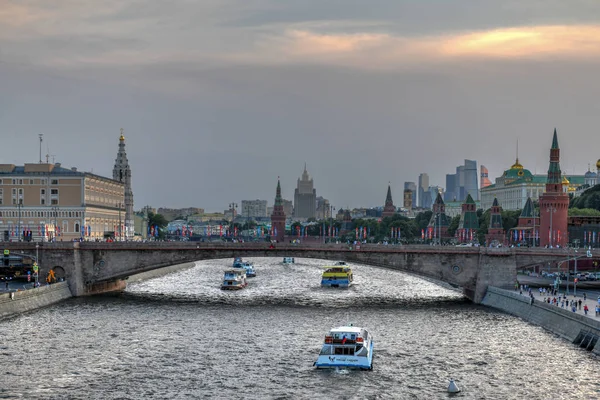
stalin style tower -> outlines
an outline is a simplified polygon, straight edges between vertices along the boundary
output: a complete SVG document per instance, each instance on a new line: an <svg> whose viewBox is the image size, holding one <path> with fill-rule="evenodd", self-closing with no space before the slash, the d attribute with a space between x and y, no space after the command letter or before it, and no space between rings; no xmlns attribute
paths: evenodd
<svg viewBox="0 0 600 400"><path fill-rule="evenodd" d="M391 193L391 188L389 184L388 186L387 193L384 208L382 213L382 217L390 217L396 214L396 207L394 206Z"/></svg>
<svg viewBox="0 0 600 400"><path fill-rule="evenodd" d="M560 150L558 144L556 128L553 137L552 146L550 150L550 159L546 187L546 191L539 197L540 219L540 246L545 247L546 245L554 247L558 245L562 247L566 245L568 241L567 233L568 213L569 199L568 194L563 192L560 164Z"/></svg>
<svg viewBox="0 0 600 400"><path fill-rule="evenodd" d="M134 214L133 210L134 204L133 193L131 185L131 173L125 149L125 138L123 134L123 130L121 127L121 132L119 140L119 147L113 170L113 179L118 181L124 183L124 204L114 204L120 210L124 207L124 231L120 233L121 238L132 239L134 235ZM123 229L120 226L119 230Z"/></svg>
<svg viewBox="0 0 600 400"><path fill-rule="evenodd" d="M286 215L283 208L283 201L281 195L281 190L280 181L278 177L275 201L271 217L272 231L272 238L280 242L284 242L285 230Z"/></svg>

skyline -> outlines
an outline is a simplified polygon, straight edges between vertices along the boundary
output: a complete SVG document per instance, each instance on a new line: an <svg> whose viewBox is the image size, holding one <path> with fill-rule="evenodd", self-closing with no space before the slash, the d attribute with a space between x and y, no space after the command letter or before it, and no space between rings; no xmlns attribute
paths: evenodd
<svg viewBox="0 0 600 400"><path fill-rule="evenodd" d="M600 63L600 4L591 1L528 3L509 0L503 3L466 1L424 3L375 1L354 1L344 9L334 0L285 5L267 0L249 4L236 0L191 4L178 1L168 5L144 1L63 3L49 7L39 0L24 5L11 0L0 9L0 78L5 83L0 104L0 132L6 143L0 151L1 163L38 162L39 154L38 134L44 133L43 156L48 150L61 165L110 177L118 146L119 128L124 128L136 206L197 207L220 211L231 202L257 198L271 202L277 176L281 176L283 197L290 200L305 161L318 193L337 207L383 206L388 181L396 204L401 204L404 181L416 182L420 173L428 173L431 185L445 187L445 176L468 158L488 167L491 182L514 163L518 139L520 164L540 176L547 172L550 137L556 126L561 144L561 168L568 174L582 174L600 158L598 127L600 81L595 77Z"/></svg>

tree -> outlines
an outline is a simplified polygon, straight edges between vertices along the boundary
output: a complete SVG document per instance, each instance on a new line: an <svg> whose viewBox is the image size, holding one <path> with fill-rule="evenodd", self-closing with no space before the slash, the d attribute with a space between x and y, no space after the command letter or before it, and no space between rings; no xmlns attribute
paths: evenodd
<svg viewBox="0 0 600 400"><path fill-rule="evenodd" d="M583 209L587 208L591 209L600 210L600 185L597 185L587 190L580 196L571 200L570 207Z"/></svg>
<svg viewBox="0 0 600 400"><path fill-rule="evenodd" d="M584 208L585 209L575 208L569 208L568 213L569 216L600 216L600 211L596 209Z"/></svg>
<svg viewBox="0 0 600 400"><path fill-rule="evenodd" d="M155 214L149 211L148 216L148 225L151 226L158 226L159 228L159 233L158 238L163 239L164 239L167 225L168 225L168 222L163 215L159 214Z"/></svg>
<svg viewBox="0 0 600 400"><path fill-rule="evenodd" d="M451 220L447 231L447 235L450 237L454 237L459 225L461 214L454 216Z"/></svg>

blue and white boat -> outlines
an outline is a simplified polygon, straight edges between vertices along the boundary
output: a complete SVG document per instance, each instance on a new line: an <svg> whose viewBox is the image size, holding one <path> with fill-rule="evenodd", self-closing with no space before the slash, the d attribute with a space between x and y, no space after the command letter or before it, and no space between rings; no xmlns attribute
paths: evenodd
<svg viewBox="0 0 600 400"><path fill-rule="evenodd" d="M293 264L295 263L295 259L292 257L284 257L282 262L284 265L289 264Z"/></svg>
<svg viewBox="0 0 600 400"><path fill-rule="evenodd" d="M235 268L230 270L226 270L224 273L223 281L220 289L227 290L238 290L243 289L247 286L246 273L245 269L239 268Z"/></svg>
<svg viewBox="0 0 600 400"><path fill-rule="evenodd" d="M341 367L368 370L372 370L373 352L373 340L372 336L365 328L351 326L343 326L331 329L329 333L325 336L324 342L317 360L313 365L318 368L332 368Z"/></svg>
<svg viewBox="0 0 600 400"><path fill-rule="evenodd" d="M233 268L240 268L245 269L246 273L246 275L248 278L252 277L256 277L256 273L255 271L252 263L245 261L243 261L241 257L236 257L234 260L233 264Z"/></svg>

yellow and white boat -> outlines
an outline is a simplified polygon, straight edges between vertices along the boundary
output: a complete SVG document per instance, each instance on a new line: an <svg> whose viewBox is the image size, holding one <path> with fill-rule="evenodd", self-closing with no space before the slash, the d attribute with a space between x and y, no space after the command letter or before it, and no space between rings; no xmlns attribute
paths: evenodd
<svg viewBox="0 0 600 400"><path fill-rule="evenodd" d="M321 286L332 287L349 287L353 282L353 278L352 269L343 261L338 261L335 265L331 266L325 266L326 270L322 274Z"/></svg>

